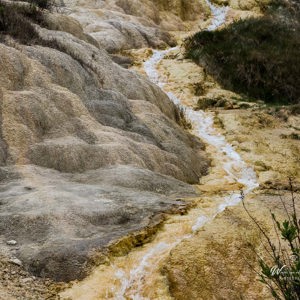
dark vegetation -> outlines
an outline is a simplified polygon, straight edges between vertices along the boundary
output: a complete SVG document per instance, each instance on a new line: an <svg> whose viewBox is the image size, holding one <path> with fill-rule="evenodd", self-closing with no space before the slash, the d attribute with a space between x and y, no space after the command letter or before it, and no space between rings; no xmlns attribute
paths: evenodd
<svg viewBox="0 0 300 300"><path fill-rule="evenodd" d="M41 25L45 25L44 18L44 10L50 10L53 6L53 2L50 0L29 0L22 3L5 2L0 0L0 38L2 39L6 36L10 36L14 38L20 42L24 44L31 44L36 42L39 38L37 33L34 27L34 23Z"/></svg>
<svg viewBox="0 0 300 300"><path fill-rule="evenodd" d="M33 6L38 8L41 9L51 10L55 5L55 4L54 0L23 0L26 2L30 4L30 6Z"/></svg>
<svg viewBox="0 0 300 300"><path fill-rule="evenodd" d="M192 125L190 121L187 119L185 109L180 106L176 105L178 106L175 106L175 117L176 123L185 129L190 130L188 129L192 129Z"/></svg>
<svg viewBox="0 0 300 300"><path fill-rule="evenodd" d="M274 240L255 218L250 213L243 202L244 208L251 219L255 224L263 236L264 255L261 255L253 248L257 256L260 269L256 270L253 268L259 277L261 282L269 288L274 299L296 300L300 299L300 220L297 214L296 205L296 197L291 179L289 179L290 201L288 201L280 196L282 207L286 215L286 219L282 222L278 221L274 213L271 213L276 238ZM242 193L242 201L244 197Z"/></svg>
<svg viewBox="0 0 300 300"><path fill-rule="evenodd" d="M186 56L194 60L205 67L207 71L217 79L223 87L245 95L250 98L261 99L270 104L296 104L300 102L300 21L300 2L292 0L288 1L273 1L271 6L263 8L266 14L260 18L252 18L237 21L223 29L214 32L206 31L199 32L187 39L184 44L186 51Z"/></svg>
<svg viewBox="0 0 300 300"><path fill-rule="evenodd" d="M49 25L45 17L47 12L52 11L53 9L59 7L51 0L36 0L18 1L16 4L12 1L8 2L0 0L0 42L5 40L6 37L11 37L22 44L31 45L36 44L47 47L53 48L66 53L70 55L82 65L85 66L86 64L76 53L72 53L54 39L48 41L39 36L38 32L35 27L36 24L51 30L51 25ZM92 64L86 66L92 70L94 69Z"/></svg>

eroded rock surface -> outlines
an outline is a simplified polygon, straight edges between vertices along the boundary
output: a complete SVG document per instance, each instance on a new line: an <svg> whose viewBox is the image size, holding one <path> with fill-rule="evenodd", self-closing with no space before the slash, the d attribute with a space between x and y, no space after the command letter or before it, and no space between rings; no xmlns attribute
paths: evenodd
<svg viewBox="0 0 300 300"><path fill-rule="evenodd" d="M196 194L190 183L198 183L199 176L206 173L208 162L204 155L204 147L200 140L194 138L177 125L178 113L177 109L160 89L141 76L114 63L106 51L97 45L94 39L83 32L80 24L69 17L63 16L57 19L49 14L48 27L55 30L36 27L40 38L39 42L32 45L22 45L7 37L0 46L1 149L0 153L1 203L0 231L2 244L1 251L7 255L17 257L27 269L40 276L48 276L57 280L70 280L83 277L86 273L85 265L92 250L101 249L112 241L150 225L153 215L172 209L179 204L178 197ZM16 240L19 246L12 252L6 240Z"/></svg>
<svg viewBox="0 0 300 300"><path fill-rule="evenodd" d="M267 243L265 239L254 223L249 217L241 204L235 207L228 208L212 222L204 226L194 237L183 242L173 250L163 268L165 276L168 278L171 297L179 300L218 299L273 299L267 287L260 282L256 272L260 270L257 259L257 253L263 254L263 243ZM262 193L246 201L246 206L253 217L258 221L270 238L277 240L272 221L270 210L275 213L278 220L284 220L286 216L279 196L273 190L273 194ZM290 193L280 193L288 206L290 202Z"/></svg>
<svg viewBox="0 0 300 300"><path fill-rule="evenodd" d="M110 52L115 52L128 49L145 47L164 48L170 45L175 45L175 41L169 33L170 31L187 30L188 24L201 18L205 19L209 16L210 12L208 7L205 1L194 0L190 1L169 0L165 1L161 0L144 0L140 1L134 0L121 0L91 1L82 1L65 1L66 7L71 10L71 16L78 20L84 28L85 32L90 34L103 48Z"/></svg>

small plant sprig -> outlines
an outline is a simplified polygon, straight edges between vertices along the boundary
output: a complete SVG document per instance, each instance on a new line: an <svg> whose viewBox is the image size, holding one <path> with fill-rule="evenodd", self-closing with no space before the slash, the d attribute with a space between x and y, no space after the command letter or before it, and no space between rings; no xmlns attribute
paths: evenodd
<svg viewBox="0 0 300 300"><path fill-rule="evenodd" d="M297 215L296 206L296 199L293 187L292 179L290 177L289 182L291 197L291 207L289 210L281 195L280 199L287 218L282 222L278 221L274 213L271 213L271 216L277 238L274 242L263 227L259 223L251 214L245 205L243 192L241 192L241 198L245 211L260 231L266 243L263 243L264 250L267 254L267 259L264 259L254 250L258 258L260 270L256 272L259 276L261 282L269 288L274 299L280 300L284 299L289 300L300 299L300 221Z"/></svg>
<svg viewBox="0 0 300 300"><path fill-rule="evenodd" d="M180 106L176 105L175 110L175 117L177 124L184 128L185 129L189 130L192 129L192 125L190 121L187 119L185 109Z"/></svg>

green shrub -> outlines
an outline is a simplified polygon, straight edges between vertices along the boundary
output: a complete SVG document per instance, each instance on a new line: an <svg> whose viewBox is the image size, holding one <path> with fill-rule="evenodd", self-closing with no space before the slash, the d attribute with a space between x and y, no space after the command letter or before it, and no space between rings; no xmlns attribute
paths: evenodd
<svg viewBox="0 0 300 300"><path fill-rule="evenodd" d="M294 18L287 18L283 15L267 15L260 18L252 18L238 21L221 30L212 32L206 31L199 32L185 40L186 57L194 60L205 67L208 73L212 74L223 87L248 96L258 99L262 99L269 103L295 104L300 102L300 27L298 21L298 12L294 14Z"/></svg>
<svg viewBox="0 0 300 300"><path fill-rule="evenodd" d="M260 270L256 271L259 276L261 282L268 287L274 299L296 300L300 299L300 220L297 215L296 206L296 196L293 189L292 181L290 178L289 183L291 195L291 204L290 206L280 197L286 216L286 220L279 222L273 212L271 215L274 226L274 230L276 233L277 240L272 240L269 235L255 218L250 213L243 202L244 207L247 213L260 231L264 238L264 242L262 243L264 246L265 258L263 258L254 250L257 255ZM241 194L242 200L244 199L243 193Z"/></svg>
<svg viewBox="0 0 300 300"><path fill-rule="evenodd" d="M296 115L300 114L300 103L290 106L290 111L292 115Z"/></svg>

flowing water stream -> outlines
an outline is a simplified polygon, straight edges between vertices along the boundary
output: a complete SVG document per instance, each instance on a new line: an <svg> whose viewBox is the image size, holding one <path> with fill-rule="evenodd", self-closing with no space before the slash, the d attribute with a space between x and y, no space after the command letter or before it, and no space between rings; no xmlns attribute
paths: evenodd
<svg viewBox="0 0 300 300"><path fill-rule="evenodd" d="M71 292L64 294L73 299L109 299L124 300L169 299L167 288L160 277L159 266L168 256L171 250L184 240L190 238L203 226L212 220L227 207L238 204L241 200L240 190L223 193L213 199L204 199L208 202L205 206L201 205L190 210L187 216L172 216L167 222L152 242L130 252L126 257L116 258L109 266L105 266L95 271L88 279L74 287ZM192 133L203 140L207 145L214 149L214 158L224 171L227 182L236 182L243 186L244 195L248 194L258 186L254 170L246 165L240 156L230 144L226 142L225 138L214 129L214 114L201 111L194 111L191 107L183 105L181 99L172 93L166 91L170 99L177 105L181 106L184 110L187 118L192 124ZM165 90L168 84L159 74L157 67L161 60L168 54L180 49L176 47L163 51L153 51L153 55L144 65L144 69L150 80ZM208 1L207 2L212 12L213 22L206 30L215 30L225 22L227 7L217 7Z"/></svg>

